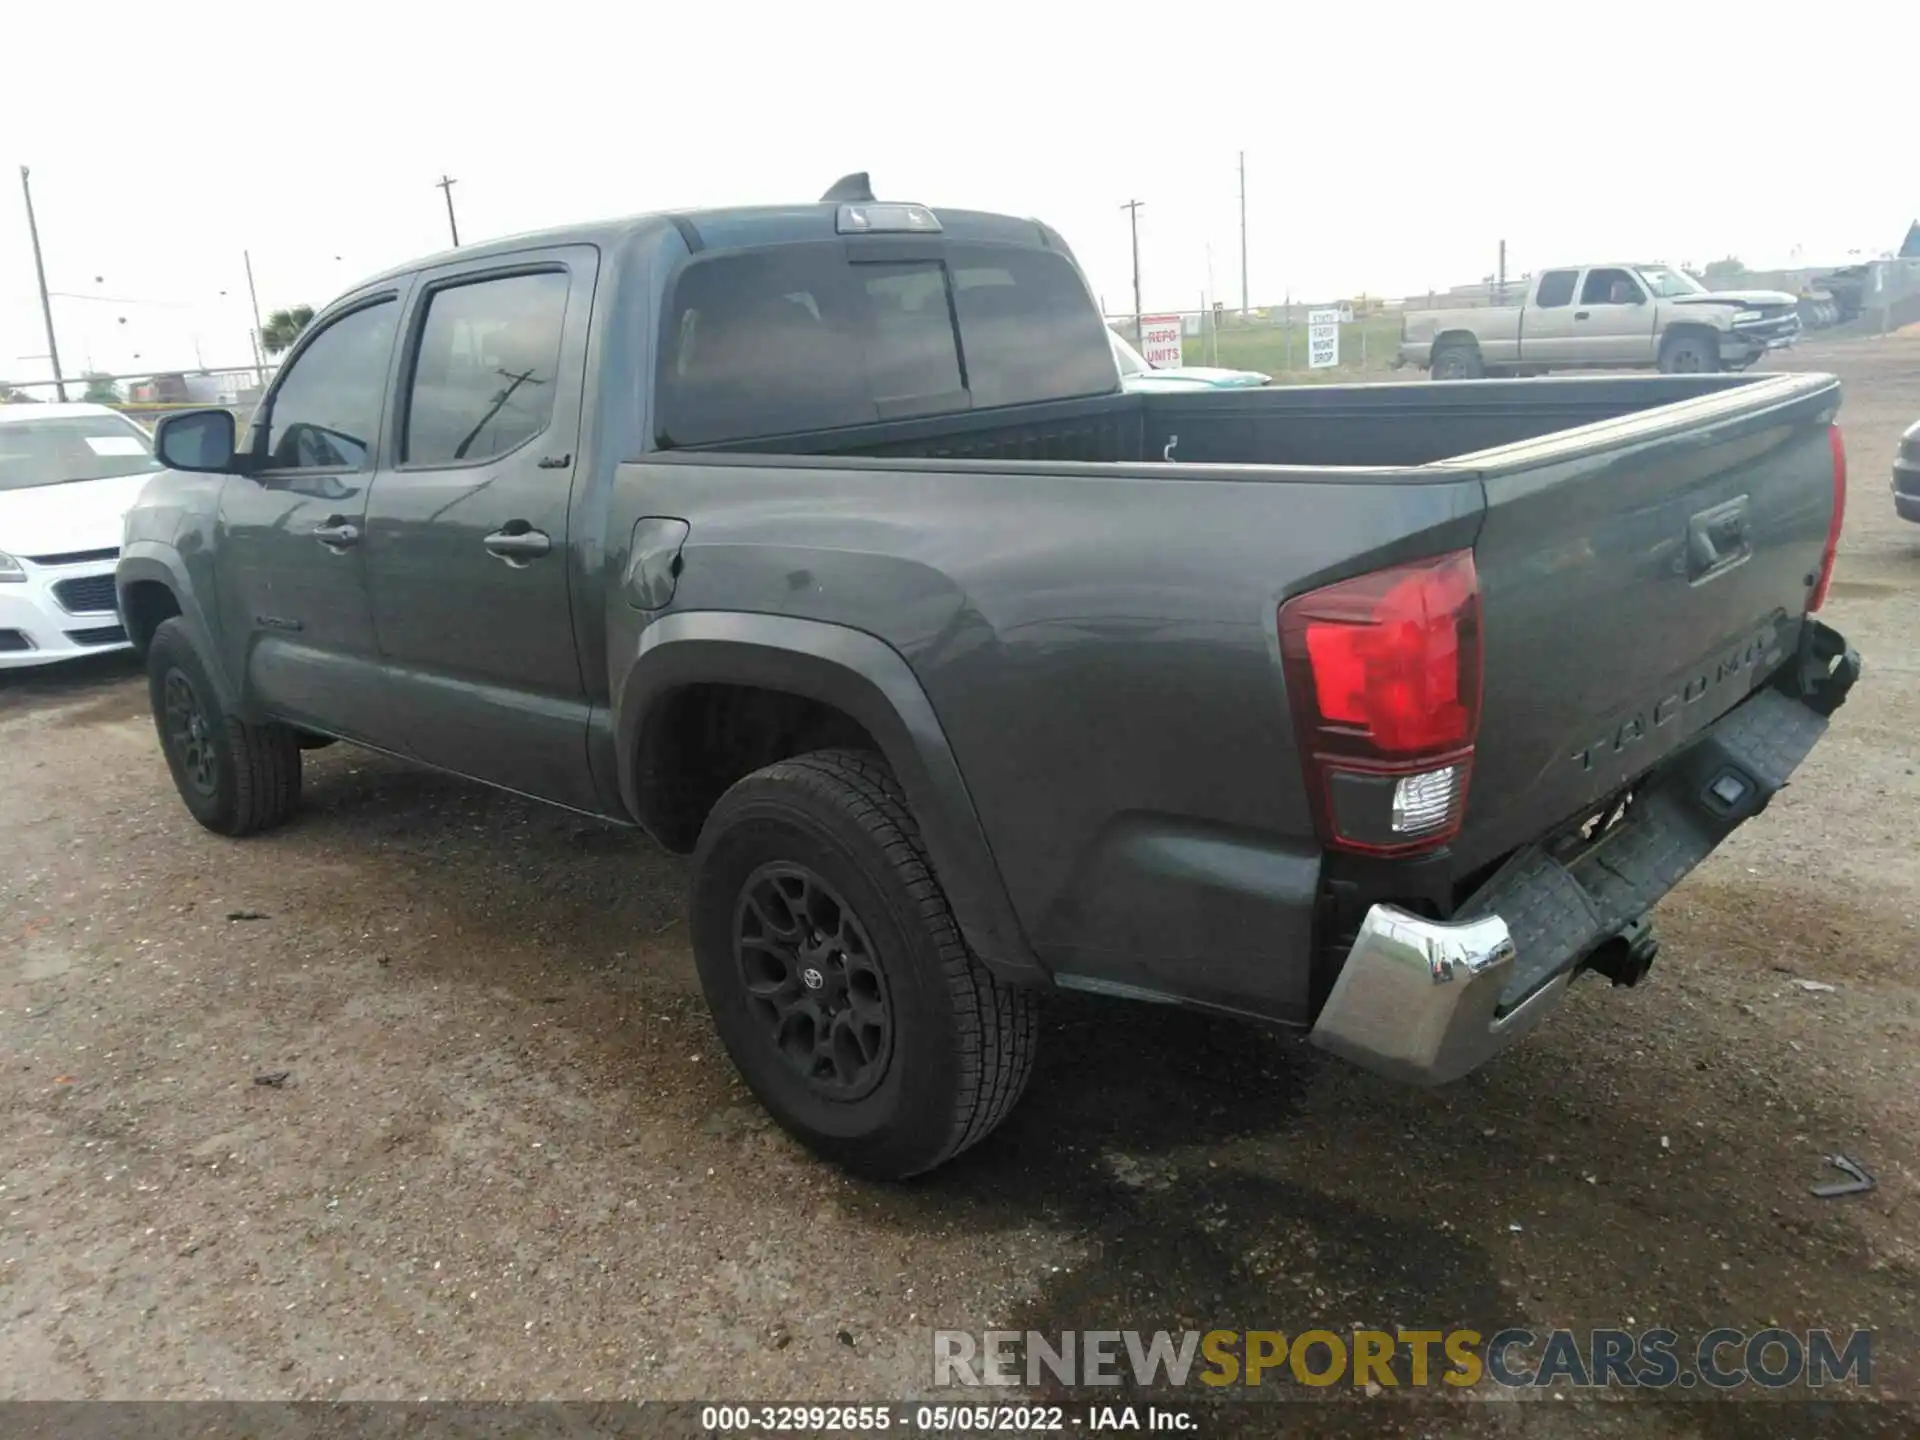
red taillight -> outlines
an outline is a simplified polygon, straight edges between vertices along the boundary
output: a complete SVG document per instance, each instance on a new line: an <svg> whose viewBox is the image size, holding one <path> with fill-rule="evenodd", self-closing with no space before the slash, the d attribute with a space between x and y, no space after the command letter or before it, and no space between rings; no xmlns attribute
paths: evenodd
<svg viewBox="0 0 1920 1440"><path fill-rule="evenodd" d="M1479 718L1482 673L1478 581L1470 550L1394 567L1295 597L1279 608L1279 635L1292 709L1325 841L1343 848L1382 853L1434 848L1459 831Z"/></svg>
<svg viewBox="0 0 1920 1440"><path fill-rule="evenodd" d="M1833 508L1820 570L1808 604L1809 612L1818 611L1824 603L1833 577L1844 520L1847 485L1847 462L1843 435L1840 426L1829 425L1829 432L1833 477Z"/></svg>

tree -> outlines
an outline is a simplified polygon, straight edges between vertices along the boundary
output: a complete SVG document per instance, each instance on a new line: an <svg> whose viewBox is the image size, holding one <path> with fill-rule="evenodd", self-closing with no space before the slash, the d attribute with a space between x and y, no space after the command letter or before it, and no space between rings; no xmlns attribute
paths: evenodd
<svg viewBox="0 0 1920 1440"><path fill-rule="evenodd" d="M277 356L290 348L313 318L314 312L311 306L302 304L272 312L266 319L261 336L263 349L270 356Z"/></svg>
<svg viewBox="0 0 1920 1440"><path fill-rule="evenodd" d="M86 403L111 405L119 403L122 397L114 381L105 373L88 371L82 377L85 387L81 400Z"/></svg>
<svg viewBox="0 0 1920 1440"><path fill-rule="evenodd" d="M1730 255L1708 263L1701 273L1702 279L1709 284L1719 281L1737 280L1747 273L1744 263L1736 257Z"/></svg>

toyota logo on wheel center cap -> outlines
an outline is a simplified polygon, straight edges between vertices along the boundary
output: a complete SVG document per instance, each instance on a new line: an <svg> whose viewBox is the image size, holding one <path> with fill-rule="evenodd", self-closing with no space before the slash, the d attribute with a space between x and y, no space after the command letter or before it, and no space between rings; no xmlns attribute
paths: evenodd
<svg viewBox="0 0 1920 1440"><path fill-rule="evenodd" d="M802 981L809 990L820 990L824 984L824 975L818 968L808 967L802 971Z"/></svg>

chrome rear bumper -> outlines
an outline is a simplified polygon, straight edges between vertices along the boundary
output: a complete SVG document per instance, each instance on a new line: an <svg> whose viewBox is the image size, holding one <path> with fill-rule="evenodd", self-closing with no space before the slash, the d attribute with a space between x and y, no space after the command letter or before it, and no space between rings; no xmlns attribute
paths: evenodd
<svg viewBox="0 0 1920 1440"><path fill-rule="evenodd" d="M1309 1037L1314 1044L1376 1073L1419 1084L1439 1084L1465 1075L1530 1030L1558 1004L1573 976L1590 963L1630 984L1596 959L1603 945L1628 938L1661 898L1740 824L1765 808L1817 742L1861 671L1859 657L1838 634L1809 617L1801 627L1798 652L1781 667L1770 686L1750 696L1631 787L1631 798L1606 799L1622 816L1587 844L1534 845L1517 852L1450 922L1427 920L1384 902L1366 912Z"/></svg>
<svg viewBox="0 0 1920 1440"><path fill-rule="evenodd" d="M1452 924L1425 920L1390 905L1376 904L1369 910L1309 1038L1315 1045L1374 1072L1418 1084L1439 1084L1465 1075L1532 1028L1557 1004L1571 976L1562 974L1505 1015L1497 1013L1514 968L1516 949L1506 923L1497 914Z"/></svg>

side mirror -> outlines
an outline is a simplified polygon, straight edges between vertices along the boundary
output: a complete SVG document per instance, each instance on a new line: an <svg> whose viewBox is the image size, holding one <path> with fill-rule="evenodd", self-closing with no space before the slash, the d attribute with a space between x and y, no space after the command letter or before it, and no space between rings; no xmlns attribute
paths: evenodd
<svg viewBox="0 0 1920 1440"><path fill-rule="evenodd" d="M233 414L223 408L172 413L162 417L156 428L154 444L156 457L168 468L185 472L227 473L235 469L236 426Z"/></svg>

